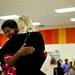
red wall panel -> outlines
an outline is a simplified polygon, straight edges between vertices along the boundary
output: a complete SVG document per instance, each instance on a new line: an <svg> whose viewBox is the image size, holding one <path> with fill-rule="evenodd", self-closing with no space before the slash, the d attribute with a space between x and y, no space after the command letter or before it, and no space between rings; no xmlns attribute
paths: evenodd
<svg viewBox="0 0 75 75"><path fill-rule="evenodd" d="M67 42L68 43L75 43L75 28L66 28L66 36L67 40L66 38Z"/></svg>
<svg viewBox="0 0 75 75"><path fill-rule="evenodd" d="M44 38L45 42L45 44L54 44L58 43L58 30L57 29L53 29L51 30L46 30L40 31L42 34Z"/></svg>
<svg viewBox="0 0 75 75"><path fill-rule="evenodd" d="M0 34L0 46L3 46L8 39L7 38L4 34Z"/></svg>

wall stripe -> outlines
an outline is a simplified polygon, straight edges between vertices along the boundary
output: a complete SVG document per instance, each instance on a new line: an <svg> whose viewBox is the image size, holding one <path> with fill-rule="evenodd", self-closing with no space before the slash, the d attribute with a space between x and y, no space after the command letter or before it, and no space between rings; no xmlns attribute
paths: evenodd
<svg viewBox="0 0 75 75"><path fill-rule="evenodd" d="M71 43L75 43L75 28L63 28L61 29L53 29L43 30L39 31L42 33L45 43L46 44L60 44ZM3 46L4 44L7 40L7 39L4 34L0 34L0 46Z"/></svg>
<svg viewBox="0 0 75 75"><path fill-rule="evenodd" d="M66 30L67 42L68 43L75 43L75 28L67 28Z"/></svg>
<svg viewBox="0 0 75 75"><path fill-rule="evenodd" d="M0 34L0 47L2 47L8 39L4 34Z"/></svg>
<svg viewBox="0 0 75 75"><path fill-rule="evenodd" d="M64 29L59 29L58 32L59 36L58 34L59 39L58 37L59 41L58 39L59 44L62 43L60 44L66 43L66 30Z"/></svg>
<svg viewBox="0 0 75 75"><path fill-rule="evenodd" d="M42 34L44 38L46 44L57 44L58 42L58 30L57 29L54 29L50 30L46 30L40 31Z"/></svg>

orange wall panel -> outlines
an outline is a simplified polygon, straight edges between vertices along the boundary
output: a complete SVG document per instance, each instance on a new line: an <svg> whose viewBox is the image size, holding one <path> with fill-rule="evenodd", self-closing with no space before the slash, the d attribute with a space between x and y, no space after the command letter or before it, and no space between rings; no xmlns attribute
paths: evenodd
<svg viewBox="0 0 75 75"><path fill-rule="evenodd" d="M62 29L58 29L58 32L59 36L58 34L59 39L58 37L59 44L63 44L66 43L66 29L64 28Z"/></svg>

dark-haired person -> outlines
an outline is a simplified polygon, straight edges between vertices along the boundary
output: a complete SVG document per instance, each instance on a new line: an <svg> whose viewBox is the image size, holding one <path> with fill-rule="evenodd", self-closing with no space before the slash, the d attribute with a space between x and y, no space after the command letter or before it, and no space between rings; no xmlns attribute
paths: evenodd
<svg viewBox="0 0 75 75"><path fill-rule="evenodd" d="M15 44L13 42L15 42L14 37L15 36L15 38L17 39L16 37L18 32L18 27L17 27L17 23L14 20L8 20L6 21L2 24L2 29L6 36L10 39L6 42L6 44L2 47L2 49L0 50L0 57L1 59L0 59L2 64L2 69L3 69L4 74L6 74L6 75L10 75L10 74L15 75L16 73L15 73L16 68L15 67L12 67L11 68L8 66L8 64L7 64L9 60L8 59L10 59L10 57L12 57L16 51L14 51L15 49L12 49L16 47L14 46ZM18 57L19 57L24 54L25 55L25 54L31 54L32 47L26 47L26 48L22 47L23 48L22 50L25 49L25 52L27 52L24 54L24 50L22 55L22 52L19 51L15 55L13 59L14 59L14 63L16 59L18 59ZM17 55L18 57L15 56ZM13 40L13 42L11 42ZM31 50L28 49L31 49ZM12 47L14 47L12 48ZM26 48L28 48L26 49ZM21 52L19 53L19 52ZM17 45L16 45L17 46ZM17 49L17 48L16 48ZM21 49L21 48L20 49ZM13 51L14 51L14 52ZM9 63L10 63L10 62ZM13 69L13 70L12 70Z"/></svg>
<svg viewBox="0 0 75 75"><path fill-rule="evenodd" d="M64 75L64 72L62 68L61 69L61 64L58 60L57 63L57 67L54 68L54 72L53 75Z"/></svg>
<svg viewBox="0 0 75 75"><path fill-rule="evenodd" d="M68 62L68 59L63 60L66 62L62 65L62 67L64 71L65 75L68 75L69 69L70 71L70 66Z"/></svg>
<svg viewBox="0 0 75 75"><path fill-rule="evenodd" d="M6 35L6 36L10 38L2 48L0 51L0 59L2 64L5 63L4 60L4 55L7 54L12 54L13 57L8 61L6 62L10 65L8 66L12 66L15 65L16 69L16 75L38 75L36 74L41 75L46 75L40 71L41 66L45 59L44 54L45 53L43 53L45 49L44 45L44 41L41 34L38 32L34 32L30 30L27 30L28 29L28 24L30 26L29 22L30 20L23 16L22 18L20 19L22 20L23 17L24 21L25 19L24 23L26 20L27 29L25 30L28 32L22 33L18 33L19 29L18 31L18 27L16 23L14 22L16 21L10 20L5 21L2 25L2 29ZM25 45L23 45L24 43L25 41ZM29 29L33 29L31 28L29 28ZM12 25L12 29L11 27ZM26 38L26 42L25 40Z"/></svg>

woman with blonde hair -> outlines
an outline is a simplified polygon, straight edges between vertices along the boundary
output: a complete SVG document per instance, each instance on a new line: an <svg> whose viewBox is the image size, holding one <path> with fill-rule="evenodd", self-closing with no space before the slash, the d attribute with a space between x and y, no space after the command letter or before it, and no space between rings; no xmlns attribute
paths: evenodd
<svg viewBox="0 0 75 75"><path fill-rule="evenodd" d="M17 24L18 22L19 33L20 33L33 32L35 31L35 29L32 24L32 20L31 17L22 15L23 16L20 16L18 21Z"/></svg>

